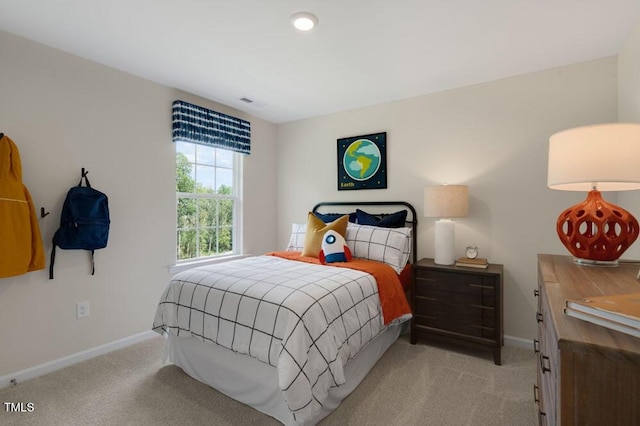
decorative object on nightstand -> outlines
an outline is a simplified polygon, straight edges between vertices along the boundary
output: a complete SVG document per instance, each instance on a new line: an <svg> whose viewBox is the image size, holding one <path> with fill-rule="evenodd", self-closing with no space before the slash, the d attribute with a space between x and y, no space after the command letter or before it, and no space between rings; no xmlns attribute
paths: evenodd
<svg viewBox="0 0 640 426"><path fill-rule="evenodd" d="M436 217L440 219L435 222L435 230L434 243L435 254L434 263L442 265L453 265L455 261L455 223L449 218L467 216L468 212L468 187L465 185L441 185L424 188L424 217Z"/></svg>
<svg viewBox="0 0 640 426"><path fill-rule="evenodd" d="M565 210L558 218L556 229L562 243L576 259L577 263L616 266L619 258L638 237L639 229L638 221L628 211L603 199L599 191L619 191L640 189L640 167L638 163L640 156L640 124L632 123L614 123L580 127L567 130L552 135L549 140L548 173L548 187L552 189L572 191L589 191L586 200Z"/></svg>
<svg viewBox="0 0 640 426"><path fill-rule="evenodd" d="M460 257L455 261L455 266L477 268L484 269L488 268L489 264L487 258L477 258L473 259L465 257Z"/></svg>
<svg viewBox="0 0 640 426"><path fill-rule="evenodd" d="M465 256L457 259L455 263L456 266L465 267L479 268L484 269L488 268L488 260L485 258L479 258L478 255L479 254L478 247L473 244L466 246L465 252Z"/></svg>
<svg viewBox="0 0 640 426"><path fill-rule="evenodd" d="M485 269L466 269L453 266L436 265L432 259L422 259L414 265L414 280L411 295L413 314L411 322L411 343L416 344L418 336L425 339L491 350L495 365L501 365L501 349L503 342L503 265L491 264Z"/></svg>
<svg viewBox="0 0 640 426"><path fill-rule="evenodd" d="M478 257L478 247L473 244L471 244L467 246L465 250L465 254L466 258L470 259L474 259Z"/></svg>

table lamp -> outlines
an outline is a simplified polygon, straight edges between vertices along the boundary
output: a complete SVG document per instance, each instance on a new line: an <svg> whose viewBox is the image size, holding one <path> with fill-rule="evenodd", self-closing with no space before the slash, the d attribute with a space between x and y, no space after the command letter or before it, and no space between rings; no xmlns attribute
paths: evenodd
<svg viewBox="0 0 640 426"><path fill-rule="evenodd" d="M558 218L556 226L557 233L562 243L575 258L576 262L582 264L616 266L619 258L638 237L639 225L634 216L624 209L603 199L599 191L618 191L640 189L640 123L611 123L573 128L559 132L549 138L548 177L547 186L552 189L571 191L588 191L586 200L563 211Z"/></svg>
<svg viewBox="0 0 640 426"><path fill-rule="evenodd" d="M441 265L451 265L455 263L455 223L449 218L467 216L468 212L468 187L464 185L442 185L426 187L424 191L424 217L436 217L440 219L435 222L435 228L434 247L435 251L434 262Z"/></svg>

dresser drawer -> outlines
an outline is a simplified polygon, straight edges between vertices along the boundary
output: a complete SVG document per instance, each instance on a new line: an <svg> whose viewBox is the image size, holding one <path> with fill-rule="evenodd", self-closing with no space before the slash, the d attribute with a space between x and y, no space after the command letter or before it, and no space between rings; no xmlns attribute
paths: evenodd
<svg viewBox="0 0 640 426"><path fill-rule="evenodd" d="M560 377L560 366L558 356L558 352L557 339L553 325L553 321L544 288L540 289L540 296L539 311L537 315L540 350L538 354L538 363L537 368L538 372L539 384L542 395L541 397L545 415L544 418L547 424L555 425L558 418L558 407L556 406L557 396L557 387Z"/></svg>

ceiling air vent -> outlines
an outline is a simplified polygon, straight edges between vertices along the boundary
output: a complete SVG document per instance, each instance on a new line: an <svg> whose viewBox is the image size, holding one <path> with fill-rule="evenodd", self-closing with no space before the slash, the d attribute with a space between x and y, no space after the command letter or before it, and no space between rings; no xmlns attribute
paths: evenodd
<svg viewBox="0 0 640 426"><path fill-rule="evenodd" d="M242 102L255 108L261 108L266 106L265 102L255 101L247 97L243 97L239 99Z"/></svg>

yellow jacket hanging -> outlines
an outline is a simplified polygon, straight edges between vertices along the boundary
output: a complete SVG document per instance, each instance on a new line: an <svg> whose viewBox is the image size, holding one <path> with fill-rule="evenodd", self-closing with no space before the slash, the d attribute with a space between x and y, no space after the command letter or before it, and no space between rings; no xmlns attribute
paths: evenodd
<svg viewBox="0 0 640 426"><path fill-rule="evenodd" d="M31 271L39 270L45 268L44 252L38 223L32 199L28 190L22 183L22 168L18 148L11 139L0 134L0 278L21 275Z"/></svg>

